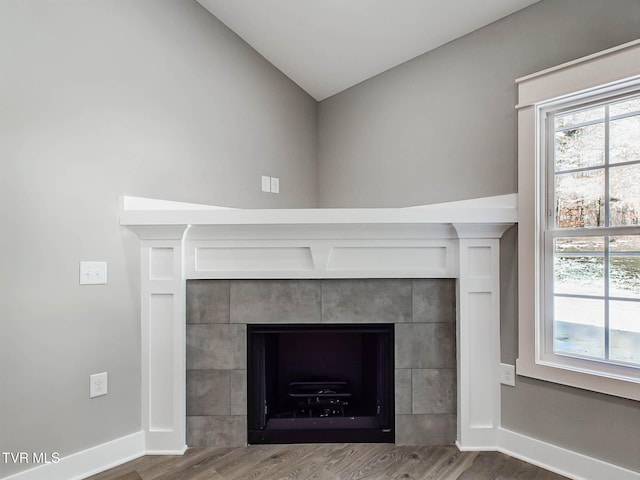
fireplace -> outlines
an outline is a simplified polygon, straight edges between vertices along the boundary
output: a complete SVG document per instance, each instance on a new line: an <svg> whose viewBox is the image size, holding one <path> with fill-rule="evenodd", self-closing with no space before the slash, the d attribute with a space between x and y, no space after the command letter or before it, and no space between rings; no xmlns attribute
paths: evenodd
<svg viewBox="0 0 640 480"><path fill-rule="evenodd" d="M216 438L206 438L208 444L224 446L246 444L246 325L263 321L232 318L195 319L185 326L186 289L188 281L252 279L289 280L366 279L447 279L456 283L456 319L448 325L417 324L409 315L379 323L395 323L395 443L424 444L434 437L426 434L451 415L417 413L429 407L424 394L426 384L452 382L452 371L457 365L457 409L453 417L457 422L456 444L465 449L492 449L497 445L500 418L499 349L500 319L499 240L505 230L517 220L517 194L416 207L347 209L231 209L123 196L120 223L134 231L141 240L142 421L146 451L161 454L180 454L186 449L188 431L216 432ZM457 331L453 366L443 371L424 367L442 347L439 335ZM187 390L198 377L215 393L219 384L227 388L217 401L205 403L201 390L187 406ZM187 343L201 338L201 353L189 359ZM355 323L332 315L308 323ZM317 311L307 311L305 321L289 320L283 323L304 323L319 316ZM194 422L199 407L204 414ZM335 304L333 314L340 311L340 304ZM421 346L433 339L428 350ZM221 365L206 367L212 361Z"/></svg>
<svg viewBox="0 0 640 480"><path fill-rule="evenodd" d="M248 394L247 410L248 416L248 444L268 443L374 442L392 443L394 439L394 411L393 324L320 324L306 325L302 324L278 325L247 325L248 370L247 374Z"/></svg>

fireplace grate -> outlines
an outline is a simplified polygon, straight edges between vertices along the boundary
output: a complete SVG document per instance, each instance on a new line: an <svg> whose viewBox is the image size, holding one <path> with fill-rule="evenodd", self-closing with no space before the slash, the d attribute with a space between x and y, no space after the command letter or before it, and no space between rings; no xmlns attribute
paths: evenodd
<svg viewBox="0 0 640 480"><path fill-rule="evenodd" d="M352 394L349 388L349 383L345 381L299 381L289 383L287 390L289 397L295 401L296 407L293 413L294 419L301 416L308 417L345 417L345 407L349 407Z"/></svg>

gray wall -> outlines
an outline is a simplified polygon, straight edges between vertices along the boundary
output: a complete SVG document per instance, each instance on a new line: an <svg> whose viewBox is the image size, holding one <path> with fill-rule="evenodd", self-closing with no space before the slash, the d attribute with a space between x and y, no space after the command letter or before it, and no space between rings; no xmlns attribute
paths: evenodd
<svg viewBox="0 0 640 480"><path fill-rule="evenodd" d="M537 4L393 69L320 103L319 112L319 178L321 207L346 206L381 207L415 205L516 192L516 91L514 80L518 77L629 41L640 37L640 0L544 0ZM598 458L640 471L640 405L635 402L519 377L516 388L503 387L502 421L505 427ZM517 230L514 226L502 239L502 360L512 364L517 355L517 285L516 252Z"/></svg>
<svg viewBox="0 0 640 480"><path fill-rule="evenodd" d="M0 217L2 221L0 283L0 451L60 452L64 456L141 429L140 391L139 242L129 230L118 226L119 195L123 194L242 207L307 207L316 205L316 102L192 0L1 0L0 7ZM79 260L108 260L108 286L78 286ZM109 395L91 400L87 397L89 373L109 372ZM261 174L280 176L281 195L261 193ZM0 477L21 468L0 464Z"/></svg>
<svg viewBox="0 0 640 480"><path fill-rule="evenodd" d="M383 207L417 205L516 192L516 149L515 78L632 40L640 36L640 3L636 0L544 0L533 6L401 65L321 102L319 109L319 167L320 205L324 207Z"/></svg>

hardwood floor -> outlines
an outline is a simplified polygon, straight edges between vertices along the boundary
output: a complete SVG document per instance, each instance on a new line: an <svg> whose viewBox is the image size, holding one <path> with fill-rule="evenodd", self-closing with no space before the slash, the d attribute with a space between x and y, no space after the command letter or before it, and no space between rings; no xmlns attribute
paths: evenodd
<svg viewBox="0 0 640 480"><path fill-rule="evenodd" d="M397 446L389 444L304 444L300 445L260 445L236 448L189 449L184 456L145 456L89 478L95 480L325 480L372 479L415 480L419 479L442 480L561 480L566 478L497 452L459 452L455 446Z"/></svg>

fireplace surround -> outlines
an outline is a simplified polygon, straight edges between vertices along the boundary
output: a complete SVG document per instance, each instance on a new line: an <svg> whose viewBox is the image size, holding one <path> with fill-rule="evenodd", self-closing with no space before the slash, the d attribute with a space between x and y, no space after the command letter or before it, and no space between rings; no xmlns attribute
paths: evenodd
<svg viewBox="0 0 640 480"><path fill-rule="evenodd" d="M128 197L124 197L119 223L134 230L141 240L142 414L147 452L171 454L183 452L186 447L186 360L186 280L223 279L414 279L455 278L456 289L457 373L456 444L463 449L491 448L497 444L500 406L499 383L499 240L504 231L517 220L516 194L451 203L409 208L363 209L238 210ZM415 422L400 426L396 415L396 430L411 431L419 437L421 426ZM233 327L241 331L245 325L234 323Z"/></svg>
<svg viewBox="0 0 640 480"><path fill-rule="evenodd" d="M247 437L247 370L246 339L248 329L257 324L276 329L296 325L300 328L310 326L317 330L323 327L349 328L370 325L375 326L392 325L395 333L392 346L395 405L395 442L403 444L453 444L456 439L456 283L454 279L271 279L237 280L187 280L187 445L192 446L214 446L253 443L251 436ZM392 441L394 430L378 437L376 441ZM339 376L339 369L315 372L324 375ZM356 436L350 441L365 441L366 435Z"/></svg>

